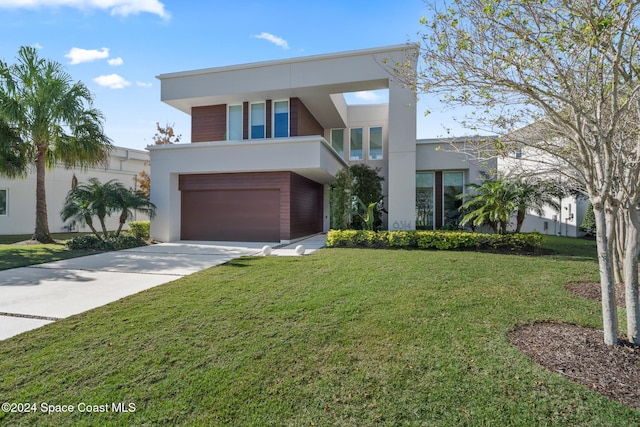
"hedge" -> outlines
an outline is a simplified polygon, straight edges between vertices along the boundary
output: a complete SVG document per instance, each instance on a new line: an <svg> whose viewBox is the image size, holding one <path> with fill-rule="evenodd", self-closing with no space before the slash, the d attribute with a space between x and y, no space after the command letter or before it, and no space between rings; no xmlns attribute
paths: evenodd
<svg viewBox="0 0 640 427"><path fill-rule="evenodd" d="M385 231L351 230L330 230L327 236L327 247L376 248L423 249L450 250L470 250L523 253L535 251L541 247L543 236L539 233L486 234L461 231Z"/></svg>
<svg viewBox="0 0 640 427"><path fill-rule="evenodd" d="M130 233L139 238L149 240L150 236L150 221L130 221L128 224Z"/></svg>
<svg viewBox="0 0 640 427"><path fill-rule="evenodd" d="M100 239L94 235L84 235L76 236L68 240L66 243L67 248L75 250L94 250L109 251L127 249L146 245L144 240L131 234L120 234L118 237L110 236L105 240Z"/></svg>

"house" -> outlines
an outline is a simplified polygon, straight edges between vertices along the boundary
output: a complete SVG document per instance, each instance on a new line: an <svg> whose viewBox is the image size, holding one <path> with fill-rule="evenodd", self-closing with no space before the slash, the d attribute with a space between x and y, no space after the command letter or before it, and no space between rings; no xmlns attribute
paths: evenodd
<svg viewBox="0 0 640 427"><path fill-rule="evenodd" d="M403 64L415 74L419 46L411 44L338 53L181 72L160 75L162 101L191 116L191 143L148 147L151 157L151 200L157 205L157 215L152 221L152 235L160 241L199 240L288 242L329 229L329 190L336 173L349 164L364 163L378 170L384 181L385 206L384 227L393 230L446 227L453 219L461 202L451 195L461 193L467 181L479 182L481 165L458 153L437 152L440 140L416 140L416 97L411 87L396 79L390 64ZM343 94L380 89L388 91L388 103L350 106Z"/></svg>
<svg viewBox="0 0 640 427"><path fill-rule="evenodd" d="M68 169L61 165L46 171L45 180L49 229L52 233L74 231L90 231L88 227L78 224L74 225L62 221L60 214L67 194L70 189L75 176L78 182L85 182L94 177L104 182L114 179L120 181L126 187L136 188L136 183L135 179L142 170L149 171L149 155L146 151L130 149L121 147L114 147L110 155L109 161L106 166L83 169ZM35 225L36 185L36 175L33 169L25 179L10 179L0 177L0 234L4 235L27 234L33 233ZM109 230L115 230L119 224L117 216L107 218L107 226ZM149 218L140 216L140 220Z"/></svg>
<svg viewBox="0 0 640 427"><path fill-rule="evenodd" d="M589 204L588 198L577 189L576 189L557 196L558 210L548 205L543 207L542 216L532 211L527 212L521 231L526 232L537 232L547 235L555 235L569 237L581 237L586 234L579 229L586 215ZM559 187L571 187L566 177L570 170L563 160L554 158L533 146L525 146L515 143L516 149L497 159L497 169L503 177L520 176L527 176L554 183ZM518 137L510 137L517 141Z"/></svg>

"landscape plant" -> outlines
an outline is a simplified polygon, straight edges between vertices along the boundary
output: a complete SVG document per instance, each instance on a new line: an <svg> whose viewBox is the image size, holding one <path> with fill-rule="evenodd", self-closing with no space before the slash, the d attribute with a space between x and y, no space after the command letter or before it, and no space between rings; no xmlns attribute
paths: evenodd
<svg viewBox="0 0 640 427"><path fill-rule="evenodd" d="M87 183L79 183L68 192L60 215L65 222L70 219L88 225L98 240L105 241L109 238L106 222L106 217L114 213L119 213L119 225L113 237L118 237L126 221L133 216L134 211L138 211L153 217L155 213L155 206L143 192L125 188L123 184L115 179L102 183L96 178L90 178ZM98 232L93 224L94 215L101 225L102 233Z"/></svg>
<svg viewBox="0 0 640 427"><path fill-rule="evenodd" d="M105 163L112 148L111 140L104 134L102 123L103 119L101 112L92 106L93 98L88 88L81 82L73 82L71 77L58 62L40 58L36 48L23 46L19 49L16 64L8 64L0 59L0 174L12 178L27 176L30 167L34 166L36 173L36 218L33 239L45 243L53 243L48 227L47 202L45 183L45 171L59 163L68 168L77 167L97 166Z"/></svg>
<svg viewBox="0 0 640 427"><path fill-rule="evenodd" d="M382 225L383 202L382 183L384 178L380 176L376 170L365 164L355 164L340 170L336 176L332 185L330 200L332 228L337 229L377 229Z"/></svg>

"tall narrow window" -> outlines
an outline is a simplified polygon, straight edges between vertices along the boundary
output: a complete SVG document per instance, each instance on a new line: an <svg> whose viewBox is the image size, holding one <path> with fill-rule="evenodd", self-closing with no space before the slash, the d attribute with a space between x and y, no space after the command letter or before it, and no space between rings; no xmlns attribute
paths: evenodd
<svg viewBox="0 0 640 427"><path fill-rule="evenodd" d="M274 127L274 137L289 137L289 101L275 101L274 104L274 117L273 121Z"/></svg>
<svg viewBox="0 0 640 427"><path fill-rule="evenodd" d="M251 139L260 139L265 138L265 103L256 103L251 105L250 110L251 132Z"/></svg>
<svg viewBox="0 0 640 427"><path fill-rule="evenodd" d="M7 210L8 212L7 205L7 190L5 189L0 189L0 215L7 215Z"/></svg>
<svg viewBox="0 0 640 427"><path fill-rule="evenodd" d="M344 156L344 129L331 129L331 145L338 154L342 157Z"/></svg>
<svg viewBox="0 0 640 427"><path fill-rule="evenodd" d="M383 140L382 133L382 127L371 127L369 130L369 159L374 160L379 160L383 158L382 141Z"/></svg>
<svg viewBox="0 0 640 427"><path fill-rule="evenodd" d="M423 229L430 230L434 229L434 172L418 172L416 175L416 229Z"/></svg>
<svg viewBox="0 0 640 427"><path fill-rule="evenodd" d="M464 181L462 172L443 172L443 227L457 227L461 219L459 209L462 204L462 200L458 196L463 193L463 189Z"/></svg>
<svg viewBox="0 0 640 427"><path fill-rule="evenodd" d="M363 158L362 148L363 138L363 128L352 128L350 131L350 151L349 160L362 160Z"/></svg>
<svg viewBox="0 0 640 427"><path fill-rule="evenodd" d="M243 130L242 105L233 105L228 107L228 127L227 140L243 140Z"/></svg>

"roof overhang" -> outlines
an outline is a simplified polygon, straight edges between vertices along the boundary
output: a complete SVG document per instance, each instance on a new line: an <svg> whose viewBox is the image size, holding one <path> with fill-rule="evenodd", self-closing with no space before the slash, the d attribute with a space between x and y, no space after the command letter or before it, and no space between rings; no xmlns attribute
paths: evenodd
<svg viewBox="0 0 640 427"><path fill-rule="evenodd" d="M295 97L299 98L324 128L345 127L344 101L339 94L350 92L387 89L392 78L392 64L403 63L416 56L419 48L415 43L395 46L297 58L164 74L156 76L161 82L161 100L190 115L193 107L213 105L284 99Z"/></svg>

